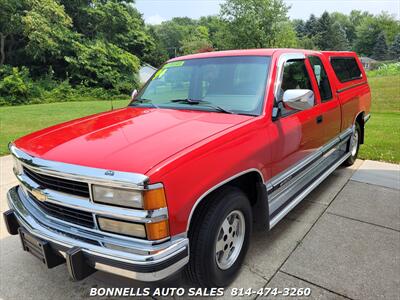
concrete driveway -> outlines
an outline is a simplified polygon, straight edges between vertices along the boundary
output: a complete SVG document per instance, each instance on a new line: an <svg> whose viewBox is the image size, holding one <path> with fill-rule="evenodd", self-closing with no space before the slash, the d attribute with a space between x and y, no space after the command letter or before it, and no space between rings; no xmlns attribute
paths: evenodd
<svg viewBox="0 0 400 300"><path fill-rule="evenodd" d="M258 289L264 287L279 288L292 287L312 288L311 299L399 299L400 289L400 169L398 165L367 161L357 161L353 167L339 169L330 176L270 232L257 232L252 235L251 246L241 273L231 287ZM79 299L88 298L90 287L150 287L189 286L182 274L177 274L174 278L150 285L99 272L80 282L72 282L69 278L64 264L49 271L32 256L22 251L19 236L9 236L6 231L2 219L1 223L0 242L0 299ZM10 156L1 157L1 212L7 209L5 194L16 182L11 172L12 164ZM230 289L226 289L224 298L231 298Z"/></svg>

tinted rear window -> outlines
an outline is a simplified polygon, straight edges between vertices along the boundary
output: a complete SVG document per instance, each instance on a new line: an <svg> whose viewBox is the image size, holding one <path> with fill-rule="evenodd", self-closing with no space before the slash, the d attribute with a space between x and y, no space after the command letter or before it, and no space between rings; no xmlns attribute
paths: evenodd
<svg viewBox="0 0 400 300"><path fill-rule="evenodd" d="M331 64L340 82L345 82L353 80L360 79L362 76L361 70L358 66L356 59L352 57L333 57L335 58L331 58Z"/></svg>

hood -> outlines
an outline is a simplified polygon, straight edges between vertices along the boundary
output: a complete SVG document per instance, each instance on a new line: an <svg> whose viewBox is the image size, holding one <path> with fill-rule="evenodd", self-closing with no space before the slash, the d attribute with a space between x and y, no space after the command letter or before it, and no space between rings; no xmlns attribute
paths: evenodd
<svg viewBox="0 0 400 300"><path fill-rule="evenodd" d="M58 125L30 134L17 140L14 144L22 150L34 156L49 160L97 168L145 174L154 166L185 148L222 131L252 118L248 116L199 111L140 108L129 108L98 114Z"/></svg>

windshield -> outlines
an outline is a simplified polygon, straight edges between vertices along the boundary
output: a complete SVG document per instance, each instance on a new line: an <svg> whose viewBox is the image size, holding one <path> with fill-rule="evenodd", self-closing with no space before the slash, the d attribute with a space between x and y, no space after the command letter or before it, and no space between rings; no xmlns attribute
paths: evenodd
<svg viewBox="0 0 400 300"><path fill-rule="evenodd" d="M196 59L177 61L166 64L154 74L153 78L147 83L138 96L130 105L135 106L167 108L204 110L253 115L260 115L262 110L270 57L264 56L236 56L234 57L218 57L202 59Z"/></svg>

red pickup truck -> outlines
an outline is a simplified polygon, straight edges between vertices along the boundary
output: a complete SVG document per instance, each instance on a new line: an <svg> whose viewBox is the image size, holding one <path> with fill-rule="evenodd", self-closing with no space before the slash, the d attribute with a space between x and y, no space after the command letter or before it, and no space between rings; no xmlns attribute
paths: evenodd
<svg viewBox="0 0 400 300"><path fill-rule="evenodd" d="M155 281L166 277L185 267L186 274L197 284L207 287L226 286L234 279L244 259L253 228L270 230L309 193L339 166L353 164L364 139L364 126L370 116L370 91L365 73L359 60L354 52L323 52L289 49L257 49L204 53L172 59L161 67L134 98L128 107L90 116L58 125L27 135L10 144L10 150L15 159L14 172L21 184L8 192L9 210L4 215L9 234L20 235L23 248L37 257L49 268L66 262L70 276L77 281L98 270L106 271L142 281Z"/></svg>

